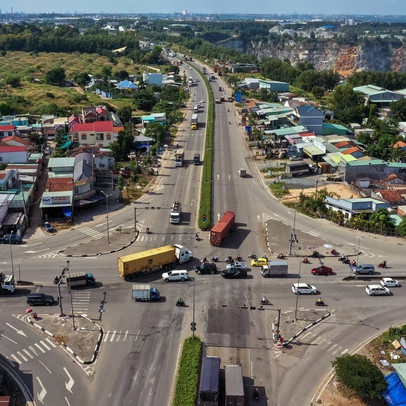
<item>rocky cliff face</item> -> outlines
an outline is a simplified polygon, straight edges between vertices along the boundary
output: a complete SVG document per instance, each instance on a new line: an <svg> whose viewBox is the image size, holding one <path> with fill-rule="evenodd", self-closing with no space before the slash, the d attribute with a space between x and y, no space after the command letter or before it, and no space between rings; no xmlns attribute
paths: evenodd
<svg viewBox="0 0 406 406"><path fill-rule="evenodd" d="M347 46L339 44L333 41L321 41L309 43L290 41L286 41L283 48L274 46L261 42L251 42L249 47L244 50L243 43L236 38L225 45L254 55L260 60L267 57L281 59L281 60L288 59L294 67L298 62L308 61L312 63L317 70L332 70L346 77L357 71L391 71L406 72L406 49L402 48L393 48L387 43L376 43L358 46Z"/></svg>

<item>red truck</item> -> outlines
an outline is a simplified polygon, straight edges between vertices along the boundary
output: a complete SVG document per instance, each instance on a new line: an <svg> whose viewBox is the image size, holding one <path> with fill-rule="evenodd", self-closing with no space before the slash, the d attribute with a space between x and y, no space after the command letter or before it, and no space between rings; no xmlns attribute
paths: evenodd
<svg viewBox="0 0 406 406"><path fill-rule="evenodd" d="M210 244L216 246L221 246L227 236L231 231L234 226L235 222L235 213L232 211L226 211L222 217L216 225L211 229L210 236Z"/></svg>

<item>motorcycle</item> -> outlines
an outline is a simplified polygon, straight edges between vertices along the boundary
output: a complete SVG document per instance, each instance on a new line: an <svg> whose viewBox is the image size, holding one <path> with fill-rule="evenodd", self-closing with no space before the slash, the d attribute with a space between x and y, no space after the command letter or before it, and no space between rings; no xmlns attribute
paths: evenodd
<svg viewBox="0 0 406 406"><path fill-rule="evenodd" d="M218 262L219 261L219 257L217 255L213 257L212 260L214 262Z"/></svg>
<svg viewBox="0 0 406 406"><path fill-rule="evenodd" d="M282 251L280 254L278 254L277 258L280 259L285 259L285 256Z"/></svg>
<svg viewBox="0 0 406 406"><path fill-rule="evenodd" d="M307 264L311 263L310 262L307 257L306 257L302 259L302 263Z"/></svg>
<svg viewBox="0 0 406 406"><path fill-rule="evenodd" d="M264 297L260 300L260 304L263 305L269 305L272 303L265 297Z"/></svg>
<svg viewBox="0 0 406 406"><path fill-rule="evenodd" d="M235 261L234 260L231 256L228 256L225 260L225 261L227 264L231 264Z"/></svg>
<svg viewBox="0 0 406 406"><path fill-rule="evenodd" d="M146 229L146 233L149 234L150 234L150 230L148 226Z"/></svg>
<svg viewBox="0 0 406 406"><path fill-rule="evenodd" d="M235 261L242 261L242 257L238 255L235 257Z"/></svg>
<svg viewBox="0 0 406 406"><path fill-rule="evenodd" d="M385 259L384 261L378 264L378 268L387 268L387 263Z"/></svg>
<svg viewBox="0 0 406 406"><path fill-rule="evenodd" d="M331 252L332 255L339 255L338 251L337 251L334 249L332 249Z"/></svg>
<svg viewBox="0 0 406 406"><path fill-rule="evenodd" d="M195 235L195 240L198 241L199 240L199 236L197 232Z"/></svg>
<svg viewBox="0 0 406 406"><path fill-rule="evenodd" d="M350 264L350 260L347 256L342 262L344 263L342 264Z"/></svg>
<svg viewBox="0 0 406 406"><path fill-rule="evenodd" d="M338 258L338 262L339 261L343 262L345 259L345 257L346 256L342 255Z"/></svg>
<svg viewBox="0 0 406 406"><path fill-rule="evenodd" d="M181 307L185 307L186 305L186 303L182 300L184 299L178 299L176 303L176 306Z"/></svg>
<svg viewBox="0 0 406 406"><path fill-rule="evenodd" d="M254 400L258 400L259 398L259 390L258 388L254 388L253 391L253 396Z"/></svg>
<svg viewBox="0 0 406 406"><path fill-rule="evenodd" d="M248 257L252 259L257 259L257 257L255 253L253 252L251 253L250 253Z"/></svg>
<svg viewBox="0 0 406 406"><path fill-rule="evenodd" d="M322 299L318 299L315 303L316 306L327 306L327 305Z"/></svg>

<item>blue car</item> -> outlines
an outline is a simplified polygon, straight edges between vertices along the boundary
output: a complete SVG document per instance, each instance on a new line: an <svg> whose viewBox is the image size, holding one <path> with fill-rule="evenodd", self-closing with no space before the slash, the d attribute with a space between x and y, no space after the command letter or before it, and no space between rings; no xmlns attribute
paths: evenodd
<svg viewBox="0 0 406 406"><path fill-rule="evenodd" d="M6 234L2 237L0 238L0 242L6 244L21 244L22 242L22 237L13 233L14 234Z"/></svg>

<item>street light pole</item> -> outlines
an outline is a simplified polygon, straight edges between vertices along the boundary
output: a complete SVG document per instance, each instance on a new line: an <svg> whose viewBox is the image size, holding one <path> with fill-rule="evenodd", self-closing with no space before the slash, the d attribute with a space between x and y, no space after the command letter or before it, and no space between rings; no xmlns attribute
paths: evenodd
<svg viewBox="0 0 406 406"><path fill-rule="evenodd" d="M13 261L12 248L11 243L12 245L12 237L14 230L12 230L10 234L9 245L10 251L10 255L11 265L13 280L14 278L14 266Z"/></svg>
<svg viewBox="0 0 406 406"><path fill-rule="evenodd" d="M106 201L106 210L107 214L106 215L107 237L107 243L110 244L109 237L109 220L108 216L109 212L108 205L108 198L112 195L110 194L108 195L103 191L100 192L104 194Z"/></svg>
<svg viewBox="0 0 406 406"><path fill-rule="evenodd" d="M357 257L356 265L358 266L359 265L359 261L360 247L361 234L360 233L358 240L357 256Z"/></svg>
<svg viewBox="0 0 406 406"><path fill-rule="evenodd" d="M297 321L297 314L298 304L299 294L300 293L296 292L296 298L295 311L295 315L294 320ZM300 280L301 267L301 263L302 263L298 257L299 261L299 267L297 283L298 285Z"/></svg>
<svg viewBox="0 0 406 406"><path fill-rule="evenodd" d="M76 330L75 325L73 305L72 290L71 285L71 281L69 263L69 259L67 262L67 266L66 268L68 272L69 281L68 286L70 295L71 307L72 322L73 326L73 330Z"/></svg>

